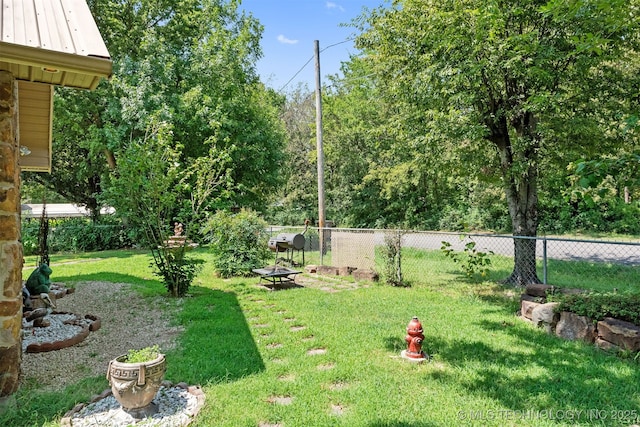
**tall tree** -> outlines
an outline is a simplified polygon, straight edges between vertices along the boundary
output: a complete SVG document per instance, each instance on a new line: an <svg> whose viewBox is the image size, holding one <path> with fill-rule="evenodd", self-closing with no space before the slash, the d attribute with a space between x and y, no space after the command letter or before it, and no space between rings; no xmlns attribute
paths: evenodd
<svg viewBox="0 0 640 427"><path fill-rule="evenodd" d="M280 117L286 130L286 142L284 162L281 172L284 184L276 195L274 218L270 218L278 223L288 225L301 225L305 219L317 218L318 214L317 195L317 170L315 160L316 149L315 136L315 100L313 92L305 84L298 84L286 97Z"/></svg>
<svg viewBox="0 0 640 427"><path fill-rule="evenodd" d="M144 139L149 126L162 121L173 131L171 140L180 150L180 161L189 181L175 191L184 191L180 198L189 207L189 191L199 186L201 191L208 186L197 182L201 175L187 166L214 162L224 177L212 188L216 191L198 210L202 213L213 208L237 204L253 207L262 206L265 197L278 181L277 168L281 154L282 132L277 109L280 98L259 82L254 66L261 54L259 43L262 27L256 19L239 11L237 0L186 0L178 2L166 0L89 0L90 5L114 61L114 77L89 94L57 93L54 150L57 156L51 176L43 175L38 178L59 192L82 187L82 191L69 191L68 198L91 207L107 182L104 175L116 171L120 157L128 155L128 147ZM212 157L208 162L197 160Z"/></svg>
<svg viewBox="0 0 640 427"><path fill-rule="evenodd" d="M456 144L467 151L474 144L489 144L495 153L512 224L515 254L514 270L505 282L521 285L538 281L535 262L535 240L538 224L538 182L548 160L569 147L599 145L598 149L606 149L608 140L603 124L619 122L609 97L618 100L631 95L617 79L622 77L618 65L638 56L638 27L640 8L637 0L512 0L399 0L390 8L376 10L361 21L365 30L357 40L357 46L364 49L390 100L399 99L409 103L428 120L426 132L431 144ZM615 85L616 91L606 89Z"/></svg>

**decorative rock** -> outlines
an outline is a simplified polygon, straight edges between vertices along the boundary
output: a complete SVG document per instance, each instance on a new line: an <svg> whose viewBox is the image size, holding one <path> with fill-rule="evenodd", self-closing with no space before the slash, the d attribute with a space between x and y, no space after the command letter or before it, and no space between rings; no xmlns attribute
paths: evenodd
<svg viewBox="0 0 640 427"><path fill-rule="evenodd" d="M542 297L546 298L548 291L549 293L553 292L554 287L549 285L541 284L528 284L526 287L526 294L533 296Z"/></svg>
<svg viewBox="0 0 640 427"><path fill-rule="evenodd" d="M555 332L557 336L570 340L583 340L589 343L593 343L595 339L595 325L587 317L578 315L574 313L563 311L560 315L560 319L556 325Z"/></svg>
<svg viewBox="0 0 640 427"><path fill-rule="evenodd" d="M375 271L366 269L358 269L353 272L353 277L357 280L378 281L379 277L377 273Z"/></svg>
<svg viewBox="0 0 640 427"><path fill-rule="evenodd" d="M348 266L344 267L339 267L338 270L338 275L343 276L348 276L352 274L358 268L353 267L349 267Z"/></svg>
<svg viewBox="0 0 640 427"><path fill-rule="evenodd" d="M48 314L48 310L45 308L39 308L26 313L24 313L24 317L27 322L31 322L37 319L45 316Z"/></svg>
<svg viewBox="0 0 640 427"><path fill-rule="evenodd" d="M606 351L612 352L616 352L620 350L620 347L612 343L601 338L597 337L595 340L595 345L600 349Z"/></svg>
<svg viewBox="0 0 640 427"><path fill-rule="evenodd" d="M49 327L45 327L35 328L33 324L29 325L29 322L23 322L23 333L22 348L24 352L31 353L43 352L56 350L78 344L82 341L89 335L90 329L96 322L89 320L92 318L98 319L96 316L88 315L88 318L81 318L73 313L59 312L53 312L42 318L36 319L33 323L43 319L51 324ZM99 327L99 322L95 327Z"/></svg>
<svg viewBox="0 0 640 427"><path fill-rule="evenodd" d="M100 318L94 315L89 314L85 315L85 319L91 321L91 322L89 326L89 330L92 332L99 330L101 326L101 322Z"/></svg>
<svg viewBox="0 0 640 427"><path fill-rule="evenodd" d="M40 317L33 320L33 327L44 328L42 327L47 327L51 326L51 322L49 320L42 318L44 317Z"/></svg>
<svg viewBox="0 0 640 427"><path fill-rule="evenodd" d="M338 275L338 270L336 267L328 266L318 266L317 269L317 274L324 275L334 275L334 276Z"/></svg>
<svg viewBox="0 0 640 427"><path fill-rule="evenodd" d="M187 426L193 421L204 404L205 396L200 387L196 386L177 386L173 386L169 383L163 382L160 392L155 395L154 402L158 408L158 412L152 416L139 423L144 426L171 427ZM102 393L98 400L94 400L89 404L78 404L61 419L61 427L91 427L95 426L124 427L136 424L139 422L121 409L110 389Z"/></svg>
<svg viewBox="0 0 640 427"><path fill-rule="evenodd" d="M538 297L526 294L527 293L524 293L520 295L520 300L523 301L527 301L540 303L543 299L540 297Z"/></svg>
<svg viewBox="0 0 640 427"><path fill-rule="evenodd" d="M529 320L532 320L532 310L541 305L541 303L535 302L534 301L522 300L521 303L521 316Z"/></svg>
<svg viewBox="0 0 640 427"><path fill-rule="evenodd" d="M598 322L597 327L599 337L622 348L633 351L640 351L640 327L632 323L612 318L606 318L603 320Z"/></svg>
<svg viewBox="0 0 640 427"><path fill-rule="evenodd" d="M541 304L533 309L531 313L531 320L536 326L544 328L547 333L552 333L559 318L559 313L556 312L556 308L560 305L556 302L551 303Z"/></svg>

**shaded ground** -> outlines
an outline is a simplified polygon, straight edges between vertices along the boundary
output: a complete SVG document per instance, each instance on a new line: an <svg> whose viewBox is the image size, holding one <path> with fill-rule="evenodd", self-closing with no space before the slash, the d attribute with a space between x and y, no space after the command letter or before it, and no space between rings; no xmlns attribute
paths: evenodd
<svg viewBox="0 0 640 427"><path fill-rule="evenodd" d="M55 351L39 353L24 353L21 368L21 383L35 382L44 390L62 390L68 385L87 377L105 375L110 360L125 353L132 348L137 349L156 344L163 350L173 348L180 328L170 325L170 321L159 307L166 300L162 298L150 299L142 299L125 284L105 282L83 282L77 284L75 292L57 300L57 310L71 312L80 315L93 314L101 319L101 329L92 333L82 342L74 346Z"/></svg>

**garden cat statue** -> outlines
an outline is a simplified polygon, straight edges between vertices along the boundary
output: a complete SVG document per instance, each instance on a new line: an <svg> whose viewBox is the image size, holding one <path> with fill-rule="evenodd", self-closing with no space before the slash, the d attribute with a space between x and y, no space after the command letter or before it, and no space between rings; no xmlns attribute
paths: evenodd
<svg viewBox="0 0 640 427"><path fill-rule="evenodd" d="M43 293L48 293L50 289L51 283L49 277L53 270L45 263L44 263L34 270L26 281L26 285L27 289L31 295L37 295Z"/></svg>

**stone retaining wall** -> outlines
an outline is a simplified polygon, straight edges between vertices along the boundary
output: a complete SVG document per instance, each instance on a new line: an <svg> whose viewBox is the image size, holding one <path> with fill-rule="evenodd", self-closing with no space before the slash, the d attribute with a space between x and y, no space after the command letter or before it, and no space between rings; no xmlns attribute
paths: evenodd
<svg viewBox="0 0 640 427"><path fill-rule="evenodd" d="M321 265L307 265L304 270L308 273L315 273L319 275L338 276L353 276L355 280L370 281L374 282L379 280L379 275L372 269L366 269L353 267L349 266L337 267Z"/></svg>
<svg viewBox="0 0 640 427"><path fill-rule="evenodd" d="M554 288L547 285L529 285L521 297L521 308L520 315L525 319L544 329L549 333L554 334L562 338L572 340L582 340L588 343L594 344L601 349L614 351L627 350L634 352L640 352L640 326L621 320L613 318L606 318L597 322L585 316L580 316L571 312L556 312L559 303L555 302L546 303L546 293ZM568 293L584 292L577 289L562 289L561 292Z"/></svg>

